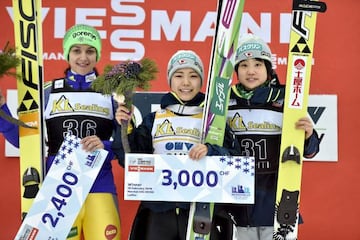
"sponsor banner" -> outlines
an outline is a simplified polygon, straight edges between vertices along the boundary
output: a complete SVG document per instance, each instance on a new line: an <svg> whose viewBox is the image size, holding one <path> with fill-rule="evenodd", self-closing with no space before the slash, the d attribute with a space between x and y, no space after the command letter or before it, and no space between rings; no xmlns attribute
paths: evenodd
<svg viewBox="0 0 360 240"><path fill-rule="evenodd" d="M63 69L68 66L63 57L62 41L66 30L76 23L82 23L91 25L98 29L102 39L102 53L100 61L96 68L101 72L108 63L114 64L128 59L139 60L145 57L154 58L159 65L159 78L154 81L152 90L159 91L167 89L166 74L165 70L169 59L177 49L194 49L201 57L205 67L209 66L210 51L215 30L217 0L197 1L196 6L192 0L175 1L161 0L154 1L146 0L114 0L109 2L77 0L76 5L70 0L62 1L42 1L43 45L44 75L45 82L61 76L62 71L54 71L54 69ZM263 38L270 46L273 51L272 59L273 65L281 79L285 79L289 38L289 32L291 24L291 3L286 4L282 1L276 1L259 0L255 2L249 2L245 3L239 34L251 32ZM11 0L1 0L0 5L0 15L4 26L12 26L14 19ZM12 31L4 31L0 37L0 46L4 46L7 41L13 42L14 37ZM316 52L321 56L327 56L327 48L319 48ZM329 19L330 21L327 25L337 24L336 19ZM314 56L314 65L316 66L319 60ZM326 79L326 72L321 71L322 76ZM205 69L205 80L209 71ZM202 84L204 91L206 84Z"/></svg>
<svg viewBox="0 0 360 240"><path fill-rule="evenodd" d="M310 95L308 101L308 116L312 121L314 125L314 128L318 133L321 140L320 147L320 151L313 159L303 159L306 161L329 162L334 162L338 161L338 120L337 122L338 110L337 95L331 95L323 94L325 95L318 94L320 95ZM135 95L134 100L136 121L138 125L142 121L142 117L151 111L157 110L160 106L160 100L164 93L162 92L140 92Z"/></svg>
<svg viewBox="0 0 360 240"><path fill-rule="evenodd" d="M186 202L207 202L230 203L254 204L254 185L255 163L253 157L227 156L216 156L206 157L196 161L192 160L186 155L145 154L126 154L125 163L124 200L131 200L167 201Z"/></svg>
<svg viewBox="0 0 360 240"><path fill-rule="evenodd" d="M333 162L338 161L338 120L337 122L338 110L337 95L322 95L310 95L308 101L308 115L312 120L315 128L321 138L320 151L313 159L303 159L306 161ZM141 123L143 116L152 111L159 109L161 97L163 96L164 92L139 92L134 95L134 103L135 107L134 112L137 124ZM16 116L17 92L13 90L7 90L8 105L14 116ZM19 157L18 149L14 148L11 144L6 141L5 156L10 157Z"/></svg>

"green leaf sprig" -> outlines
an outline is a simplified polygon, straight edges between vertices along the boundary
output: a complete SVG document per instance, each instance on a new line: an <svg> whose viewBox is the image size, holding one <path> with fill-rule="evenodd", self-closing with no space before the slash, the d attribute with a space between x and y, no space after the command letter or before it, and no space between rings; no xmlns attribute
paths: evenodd
<svg viewBox="0 0 360 240"><path fill-rule="evenodd" d="M0 79L6 75L16 77L17 79L21 79L21 74L19 74L15 71L10 71L12 70L19 66L20 66L21 60L16 54L15 48L11 47L10 48L9 42L7 42L3 50L0 51ZM28 125L22 121L18 119L8 115L4 110L0 109L0 117L6 120L11 123L15 124L18 126L22 126L22 127L35 129L38 127L35 127ZM0 92L0 98L1 98L5 97Z"/></svg>
<svg viewBox="0 0 360 240"><path fill-rule="evenodd" d="M15 53L15 49L9 46L9 42L7 42L3 50L1 51L0 52L0 78L1 78L6 75L10 75L12 76L19 77L17 73L13 71L10 71L18 66L19 66L21 61L19 57L17 57Z"/></svg>

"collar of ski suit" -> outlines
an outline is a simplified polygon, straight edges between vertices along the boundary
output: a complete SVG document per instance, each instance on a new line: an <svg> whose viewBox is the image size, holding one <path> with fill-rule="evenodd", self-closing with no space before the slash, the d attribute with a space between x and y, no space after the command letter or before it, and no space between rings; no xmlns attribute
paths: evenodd
<svg viewBox="0 0 360 240"><path fill-rule="evenodd" d="M258 88L263 87L267 87L271 86L271 85L273 81L266 80L260 87L259 85L256 89L249 90L245 89L245 88L242 84L238 83L238 84L232 86L232 88L236 95L240 97L241 98L246 99L250 99L253 95L255 90ZM275 85L275 82L274 83Z"/></svg>
<svg viewBox="0 0 360 240"><path fill-rule="evenodd" d="M91 85L92 81L96 79L96 75L94 71L91 72L85 75L81 75L71 71L70 69L68 72L67 70L66 76L67 84L69 84L72 88L77 89L88 89L90 86Z"/></svg>
<svg viewBox="0 0 360 240"><path fill-rule="evenodd" d="M192 100L185 102L181 101L175 93L171 92L165 94L162 99L161 102L161 108L163 109L167 109L175 113L185 115L192 115L200 113L203 111L205 96L203 93L198 93Z"/></svg>

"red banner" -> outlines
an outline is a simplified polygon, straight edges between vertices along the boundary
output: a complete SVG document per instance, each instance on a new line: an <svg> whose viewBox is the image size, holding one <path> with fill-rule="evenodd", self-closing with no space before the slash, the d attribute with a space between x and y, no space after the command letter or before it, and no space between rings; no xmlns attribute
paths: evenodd
<svg viewBox="0 0 360 240"><path fill-rule="evenodd" d="M44 1L42 10L43 22L44 68L46 81L62 76L62 71L67 65L63 58L62 41L63 36L67 29L76 23L85 23L96 27L99 31L103 40L102 57L97 67L101 73L106 64L113 64L127 59L139 60L145 57L153 58L158 63L160 70L158 78L153 84L152 91L163 91L168 89L166 78L166 69L168 60L177 49L191 49L196 51L201 57L206 67L209 65L209 61L214 31L214 23L216 19L216 0L196 1L196 7L194 1L188 0L177 1L159 0L154 1L136 0L115 0L105 5L103 1L89 1L77 0L75 7L72 1L65 0L60 2L56 1ZM284 82L287 61L290 21L291 1L270 1L262 0L255 3L250 1L245 3L243 18L240 33L251 32L258 35L268 42L273 52L273 63L280 77ZM8 30L0 36L0 46L4 45L9 39L13 44L12 12L11 1L3 0L0 4L0 8L3 24ZM322 49L315 47L316 51Z"/></svg>

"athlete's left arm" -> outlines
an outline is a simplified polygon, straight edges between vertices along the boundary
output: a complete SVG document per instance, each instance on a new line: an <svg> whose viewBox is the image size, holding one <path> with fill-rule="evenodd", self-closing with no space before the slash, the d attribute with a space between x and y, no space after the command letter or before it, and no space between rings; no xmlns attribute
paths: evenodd
<svg viewBox="0 0 360 240"><path fill-rule="evenodd" d="M318 135L318 134L314 128L312 134L309 138L305 140L304 149L304 157L308 158L312 158L318 153L320 149L319 150L320 143L320 139Z"/></svg>
<svg viewBox="0 0 360 240"><path fill-rule="evenodd" d="M15 124L11 123L8 121L0 117L0 133L2 133L6 140L16 147L19 148L19 127ZM10 116L12 116L10 111L6 103L0 107L2 111L6 114Z"/></svg>

